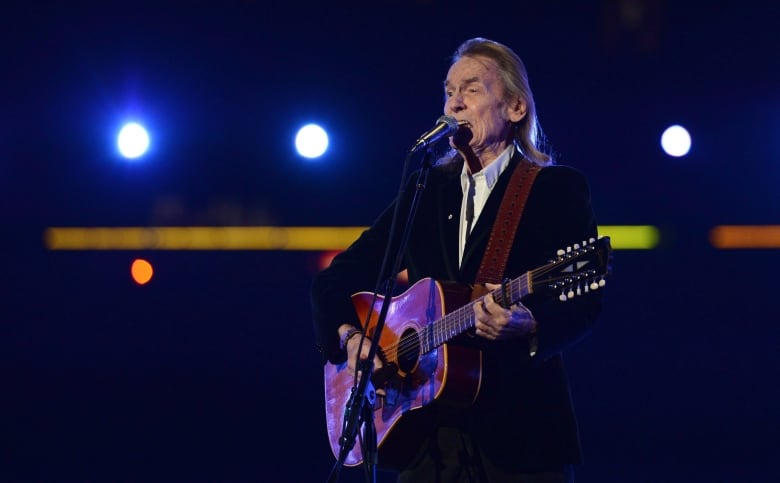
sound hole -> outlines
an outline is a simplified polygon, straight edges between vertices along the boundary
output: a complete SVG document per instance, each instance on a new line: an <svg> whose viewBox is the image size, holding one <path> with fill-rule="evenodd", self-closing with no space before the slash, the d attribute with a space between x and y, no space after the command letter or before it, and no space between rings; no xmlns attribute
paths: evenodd
<svg viewBox="0 0 780 483"><path fill-rule="evenodd" d="M416 367L420 354L420 342L418 334L415 330L410 328L404 331L401 335L398 352L398 362L400 370L405 373L409 373Z"/></svg>

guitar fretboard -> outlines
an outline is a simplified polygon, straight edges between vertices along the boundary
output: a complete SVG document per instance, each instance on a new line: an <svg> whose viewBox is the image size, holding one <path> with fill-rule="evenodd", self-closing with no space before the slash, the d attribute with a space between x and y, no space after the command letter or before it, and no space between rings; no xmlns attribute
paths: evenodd
<svg viewBox="0 0 780 483"><path fill-rule="evenodd" d="M475 326L474 304L479 301L472 301L424 327L419 333L421 353L424 354L429 352ZM506 283L506 293L500 288L489 293L493 295L495 301L504 307L508 307L517 302L529 293L530 271L522 276Z"/></svg>

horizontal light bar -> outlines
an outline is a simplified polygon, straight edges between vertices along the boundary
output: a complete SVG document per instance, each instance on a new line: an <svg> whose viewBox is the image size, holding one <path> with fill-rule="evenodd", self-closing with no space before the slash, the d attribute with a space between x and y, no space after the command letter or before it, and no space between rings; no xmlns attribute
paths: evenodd
<svg viewBox="0 0 780 483"><path fill-rule="evenodd" d="M710 232L709 236L711 244L715 247L720 249L765 248L780 248L780 225L721 225L713 228Z"/></svg>
<svg viewBox="0 0 780 483"><path fill-rule="evenodd" d="M657 227L650 225L600 225L598 228L599 236L609 236L612 248L617 249L637 249L644 250L656 248L660 239L660 233Z"/></svg>
<svg viewBox="0 0 780 483"><path fill-rule="evenodd" d="M101 227L67 228L48 228L44 234L44 240L48 249L53 250L316 250L342 250L358 237L365 228L359 227L285 227L256 226L252 227L130 227L105 228Z"/></svg>
<svg viewBox="0 0 780 483"><path fill-rule="evenodd" d="M248 226L244 227L52 227L45 230L44 239L46 247L51 250L303 250L320 251L343 250L356 239L366 227L293 227ZM657 245L659 237L657 228L643 225L635 226L614 225L599 227L600 236L609 235L614 249L651 249Z"/></svg>

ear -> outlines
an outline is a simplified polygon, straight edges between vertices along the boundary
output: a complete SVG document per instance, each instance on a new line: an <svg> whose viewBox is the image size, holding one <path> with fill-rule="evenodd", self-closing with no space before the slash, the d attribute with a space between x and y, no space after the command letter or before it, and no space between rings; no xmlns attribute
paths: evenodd
<svg viewBox="0 0 780 483"><path fill-rule="evenodd" d="M508 104L507 109L507 114L509 119L512 123L516 123L524 118L527 112L527 105L525 101L518 97L512 101Z"/></svg>

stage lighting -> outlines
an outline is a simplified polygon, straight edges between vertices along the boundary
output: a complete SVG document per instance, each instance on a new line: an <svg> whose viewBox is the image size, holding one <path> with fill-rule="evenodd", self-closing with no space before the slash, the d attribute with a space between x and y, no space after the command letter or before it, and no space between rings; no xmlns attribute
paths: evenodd
<svg viewBox="0 0 780 483"><path fill-rule="evenodd" d="M680 157L684 156L689 152L691 145L691 138L687 130L683 127L679 125L672 125L663 132L661 139L661 145L664 151L669 155L675 157Z"/></svg>
<svg viewBox="0 0 780 483"><path fill-rule="evenodd" d="M139 285L143 285L149 282L153 275L153 268L151 264L146 260L138 258L134 260L131 265L131 275L134 281Z"/></svg>
<svg viewBox="0 0 780 483"><path fill-rule="evenodd" d="M149 137L147 132L139 123L127 123L120 131L117 143L119 151L125 158L134 159L139 157L146 153L150 143Z"/></svg>
<svg viewBox="0 0 780 483"><path fill-rule="evenodd" d="M328 146L328 136L324 129L315 124L308 124L300 129L295 139L295 145L298 153L302 156L311 159L320 157L326 150Z"/></svg>

